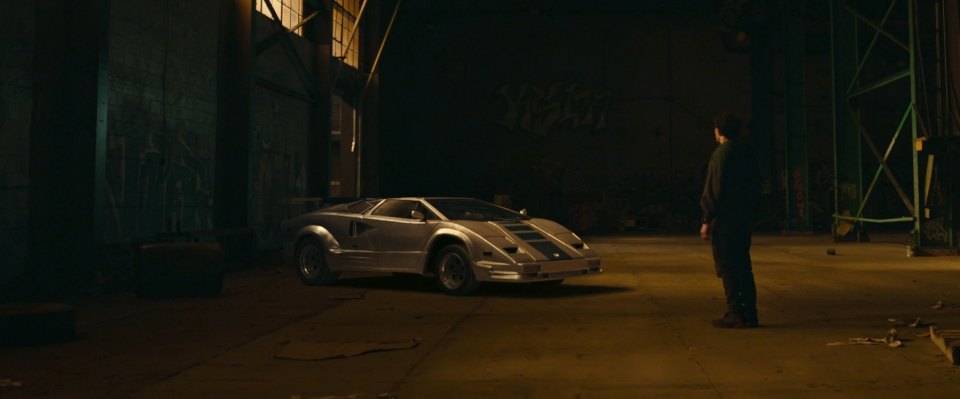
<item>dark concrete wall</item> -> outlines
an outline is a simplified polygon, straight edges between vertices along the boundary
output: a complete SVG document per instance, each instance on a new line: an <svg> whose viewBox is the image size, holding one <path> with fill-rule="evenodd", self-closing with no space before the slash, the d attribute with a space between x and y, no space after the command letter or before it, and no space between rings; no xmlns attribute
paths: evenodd
<svg viewBox="0 0 960 399"><path fill-rule="evenodd" d="M214 228L212 216L216 121L216 79L217 1L114 1L111 12L110 49L110 97L107 163L107 220L104 240L109 242L148 238L158 232Z"/></svg>
<svg viewBox="0 0 960 399"><path fill-rule="evenodd" d="M2 262L0 269L0 282L22 272L27 256L27 244L29 169L30 124L32 109L32 68L35 21L34 6L28 2L21 7L8 7L0 16L0 85L0 258Z"/></svg>
<svg viewBox="0 0 960 399"><path fill-rule="evenodd" d="M514 206L571 223L576 231L617 229L625 219L639 219L652 227L693 226L697 220L699 192L707 159L714 146L711 119L720 110L732 111L750 122L749 54L730 54L722 47L714 12L692 10L681 13L541 10L505 9L481 12L409 13L401 15L397 36L385 60L381 95L384 103L386 152L382 172L384 191L394 194L473 195L490 199L496 194L512 194Z"/></svg>
<svg viewBox="0 0 960 399"><path fill-rule="evenodd" d="M218 45L219 1L176 0L162 1L111 1L109 29L107 136L105 164L106 174L102 240L109 245L153 240L162 233L215 229L215 183L217 163ZM31 120L33 102L33 79L36 3L27 0L0 13L0 220L0 284L25 272L28 256ZM289 198L306 196L307 166L311 156L309 150L310 118L308 101L254 83L250 115L233 116L251 118L251 132L236 132L235 140L250 140L249 168L246 172L250 192L248 226L256 229L261 250L280 247L279 222L292 214ZM278 44L273 46L254 60L254 75L307 96L290 60ZM316 56L314 44L303 37L292 37L294 47L311 75ZM266 17L255 12L253 24L254 44L276 31ZM104 263L118 261L108 255ZM78 184L65 180L54 184ZM33 117L56 118L54 114Z"/></svg>

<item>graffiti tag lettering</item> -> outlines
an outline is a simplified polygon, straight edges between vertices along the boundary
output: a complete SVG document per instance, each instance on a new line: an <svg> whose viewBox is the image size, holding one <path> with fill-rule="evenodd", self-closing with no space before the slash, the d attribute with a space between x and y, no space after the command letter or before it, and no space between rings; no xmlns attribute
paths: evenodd
<svg viewBox="0 0 960 399"><path fill-rule="evenodd" d="M606 125L606 109L611 97L610 91L598 94L586 89L581 88L575 83L556 83L545 89L525 84L515 88L505 85L496 92L505 101L506 109L502 124L510 130L521 130L546 137L552 130L561 126L568 126L573 129L586 128L595 131L604 129Z"/></svg>

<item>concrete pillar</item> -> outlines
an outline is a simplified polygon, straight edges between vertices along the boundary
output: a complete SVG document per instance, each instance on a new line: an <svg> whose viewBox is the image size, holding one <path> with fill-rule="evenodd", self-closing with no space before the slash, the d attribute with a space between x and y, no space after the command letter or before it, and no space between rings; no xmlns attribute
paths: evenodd
<svg viewBox="0 0 960 399"><path fill-rule="evenodd" d="M33 113L31 125L29 160L29 256L27 274L46 294L67 295L78 293L93 281L94 274L102 259L107 125L109 0L49 0L36 2L37 24L34 59Z"/></svg>
<svg viewBox="0 0 960 399"><path fill-rule="evenodd" d="M216 175L214 212L216 226L220 228L244 227L249 223L251 208L250 204L251 148L252 132L251 125L251 99L253 76L252 14L254 10L252 0L220 0L218 55L217 62L218 66L217 85L218 96L217 113Z"/></svg>

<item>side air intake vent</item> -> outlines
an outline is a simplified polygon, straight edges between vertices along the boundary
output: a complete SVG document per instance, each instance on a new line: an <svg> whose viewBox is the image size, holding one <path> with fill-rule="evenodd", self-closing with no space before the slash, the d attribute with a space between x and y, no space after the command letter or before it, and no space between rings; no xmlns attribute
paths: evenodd
<svg viewBox="0 0 960 399"><path fill-rule="evenodd" d="M372 201L362 200L351 203L346 206L347 211L357 214L361 214L369 210L373 205Z"/></svg>

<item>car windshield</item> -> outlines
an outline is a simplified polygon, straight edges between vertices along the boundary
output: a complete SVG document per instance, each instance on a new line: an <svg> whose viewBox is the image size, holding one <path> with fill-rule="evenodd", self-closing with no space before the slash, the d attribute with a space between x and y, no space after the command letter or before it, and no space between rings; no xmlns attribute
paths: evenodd
<svg viewBox="0 0 960 399"><path fill-rule="evenodd" d="M496 221L516 221L529 219L528 217L512 210L498 206L494 204L475 199L427 199L429 203L450 220Z"/></svg>

